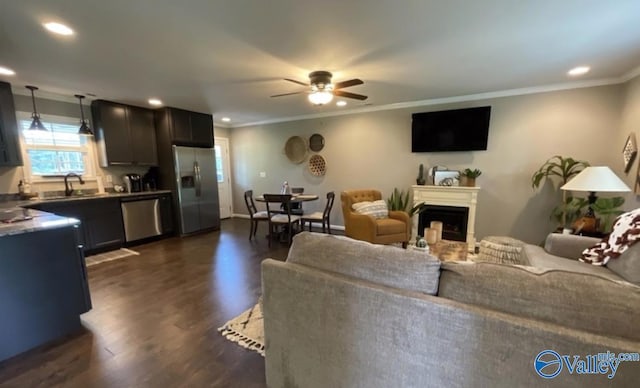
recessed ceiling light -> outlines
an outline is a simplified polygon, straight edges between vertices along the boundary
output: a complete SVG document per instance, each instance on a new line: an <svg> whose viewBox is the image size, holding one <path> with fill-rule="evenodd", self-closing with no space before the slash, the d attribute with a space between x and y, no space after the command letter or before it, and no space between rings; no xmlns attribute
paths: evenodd
<svg viewBox="0 0 640 388"><path fill-rule="evenodd" d="M15 72L12 70L8 68L0 66L0 75L6 75L10 76L15 75Z"/></svg>
<svg viewBox="0 0 640 388"><path fill-rule="evenodd" d="M232 120L228 117L223 117L221 120L224 122L229 122Z"/></svg>
<svg viewBox="0 0 640 388"><path fill-rule="evenodd" d="M148 100L148 104L158 106L163 104L161 100L154 98L152 98Z"/></svg>
<svg viewBox="0 0 640 388"><path fill-rule="evenodd" d="M590 71L590 67L588 66L578 66L568 71L568 75L572 76L576 76L583 75L589 72Z"/></svg>
<svg viewBox="0 0 640 388"><path fill-rule="evenodd" d="M48 22L43 24L44 27L51 32L61 35L67 36L75 34L74 33L74 31L69 27L63 24L55 22Z"/></svg>
<svg viewBox="0 0 640 388"><path fill-rule="evenodd" d="M338 106L342 107L347 105L347 102L342 100L340 101L339 101L335 104Z"/></svg>

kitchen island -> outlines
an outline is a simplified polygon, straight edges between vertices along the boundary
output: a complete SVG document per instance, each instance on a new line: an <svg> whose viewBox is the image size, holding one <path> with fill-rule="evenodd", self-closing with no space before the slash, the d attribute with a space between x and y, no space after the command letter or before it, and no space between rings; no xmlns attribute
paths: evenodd
<svg viewBox="0 0 640 388"><path fill-rule="evenodd" d="M81 329L80 314L89 311L92 306L87 280L86 268L82 248L78 242L78 228L80 223L77 219L58 216L35 210L31 210L0 203L0 362L32 348L65 336Z"/></svg>

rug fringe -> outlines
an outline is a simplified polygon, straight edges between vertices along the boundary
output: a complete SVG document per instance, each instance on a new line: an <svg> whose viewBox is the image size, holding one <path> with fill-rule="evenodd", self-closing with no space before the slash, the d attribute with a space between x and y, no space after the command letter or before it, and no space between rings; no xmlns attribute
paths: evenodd
<svg viewBox="0 0 640 388"><path fill-rule="evenodd" d="M227 339L245 348L250 350L255 351L264 357L265 356L264 351L265 348L264 345L251 338L248 337L230 328L225 325L225 326L218 328L218 331Z"/></svg>

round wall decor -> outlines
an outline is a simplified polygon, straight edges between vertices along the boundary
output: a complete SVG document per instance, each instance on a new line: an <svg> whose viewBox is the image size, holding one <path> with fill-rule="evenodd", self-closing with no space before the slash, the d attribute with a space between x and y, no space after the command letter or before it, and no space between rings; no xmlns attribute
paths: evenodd
<svg viewBox="0 0 640 388"><path fill-rule="evenodd" d="M308 163L308 167L310 172L313 176L324 176L326 172L326 160L320 155L316 154L311 156Z"/></svg>
<svg viewBox="0 0 640 388"><path fill-rule="evenodd" d="M324 137L321 135L316 133L316 134L311 135L309 139L309 147L312 151L317 152L321 151L323 149L325 142Z"/></svg>
<svg viewBox="0 0 640 388"><path fill-rule="evenodd" d="M287 157L292 163L299 164L303 162L306 158L307 150L305 140L298 136L291 136L287 141L285 145L285 153Z"/></svg>

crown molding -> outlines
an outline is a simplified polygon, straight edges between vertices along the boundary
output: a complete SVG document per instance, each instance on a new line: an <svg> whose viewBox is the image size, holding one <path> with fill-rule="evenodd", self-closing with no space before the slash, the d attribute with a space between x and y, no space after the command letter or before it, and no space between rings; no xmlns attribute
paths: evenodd
<svg viewBox="0 0 640 388"><path fill-rule="evenodd" d="M377 106L370 106L342 111L337 111L305 115L285 117L235 125L230 128L239 128L251 126L262 125L284 122L331 117L363 113L428 106L482 100L550 92L593 87L612 85L623 83L629 79L634 77L633 72L640 71L640 67L634 71L622 77L616 78L606 78L602 79L571 82L499 91L440 98L396 103ZM628 75L632 75L627 79Z"/></svg>
<svg viewBox="0 0 640 388"><path fill-rule="evenodd" d="M627 82L634 78L638 76L640 76L640 66L639 66L620 77L622 83L623 82Z"/></svg>

